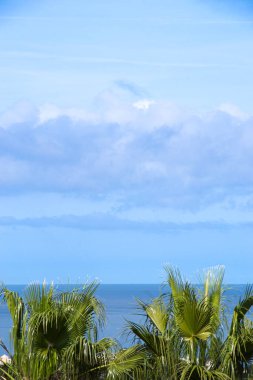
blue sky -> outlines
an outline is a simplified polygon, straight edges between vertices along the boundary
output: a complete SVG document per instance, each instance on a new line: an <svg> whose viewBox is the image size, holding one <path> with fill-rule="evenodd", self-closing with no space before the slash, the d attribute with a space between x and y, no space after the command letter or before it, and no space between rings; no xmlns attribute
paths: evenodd
<svg viewBox="0 0 253 380"><path fill-rule="evenodd" d="M5 261L0 270L0 279L7 283L22 283L35 280L80 281L97 277L104 283L155 283L163 281L163 265L169 263L179 267L189 276L194 276L201 268L218 264L226 265L226 282L252 282L253 220L253 121L252 114L253 62L253 7L250 1L227 1L109 0L86 2L74 0L24 2L1 0L0 5L0 230L1 253Z"/></svg>

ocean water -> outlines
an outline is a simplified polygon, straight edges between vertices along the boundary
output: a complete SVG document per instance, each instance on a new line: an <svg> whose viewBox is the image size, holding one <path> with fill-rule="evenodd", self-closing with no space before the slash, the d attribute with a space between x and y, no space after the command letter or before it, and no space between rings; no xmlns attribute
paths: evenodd
<svg viewBox="0 0 253 380"><path fill-rule="evenodd" d="M100 333L100 337L113 337L119 341L124 347L130 344L129 337L124 332L127 320L138 322L142 320L136 299L140 299L147 302L157 296L169 290L165 287L157 284L135 284L131 285L127 284L109 285L99 285L96 295L104 304L106 312L106 324L102 332ZM232 310L244 293L246 285L229 285L225 286L226 291L224 295L226 300L227 311L228 317L232 314ZM10 316L6 305L2 303L0 306L0 337L7 346L10 347L10 331L12 324ZM11 290L17 291L22 295L26 285L8 285L7 287ZM71 290L76 285L58 285L58 290ZM4 352L0 347L0 355Z"/></svg>

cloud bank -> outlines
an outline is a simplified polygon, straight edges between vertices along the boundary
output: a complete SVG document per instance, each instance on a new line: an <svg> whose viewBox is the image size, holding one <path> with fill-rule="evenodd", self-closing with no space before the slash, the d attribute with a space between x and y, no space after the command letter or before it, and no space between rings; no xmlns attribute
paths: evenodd
<svg viewBox="0 0 253 380"><path fill-rule="evenodd" d="M141 221L125 219L112 214L95 213L81 216L71 215L64 215L52 217L23 218L7 217L0 217L0 227L10 227L14 228L18 227L33 228L52 228L50 227L69 229L75 229L85 231L95 230L106 231L118 231L122 230L127 231L143 231L151 233L159 233L170 232L172 233L185 231L204 230L211 230L226 231L235 230L239 228L243 229L247 228L251 230L253 226L253 222L238 222L240 223L221 221L182 222Z"/></svg>
<svg viewBox="0 0 253 380"><path fill-rule="evenodd" d="M246 115L233 105L225 104L214 110L201 113L189 110L166 101L159 101L138 97L140 94L126 94L121 88L113 91L105 91L98 96L89 110L68 108L64 109L53 105L44 105L38 108L24 102L0 114L0 192L38 192L81 193L92 198L114 197L126 205L143 206L147 205L189 208L197 208L230 198L251 195L253 188L253 117ZM125 82L121 87L128 86Z"/></svg>

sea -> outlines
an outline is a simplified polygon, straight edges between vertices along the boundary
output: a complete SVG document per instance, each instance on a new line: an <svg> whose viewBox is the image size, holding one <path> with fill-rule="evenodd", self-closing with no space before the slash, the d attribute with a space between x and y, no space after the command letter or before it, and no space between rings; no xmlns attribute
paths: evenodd
<svg viewBox="0 0 253 380"><path fill-rule="evenodd" d="M137 300L139 299L145 302L149 302L153 298L168 292L168 287L158 284L100 284L96 292L96 296L104 303L106 314L106 323L99 337L113 337L124 347L131 345L131 337L126 332L127 321L141 322L144 318L141 313ZM233 309L238 302L240 298L242 298L246 288L245 284L237 285L225 285L225 290L224 297L226 304L226 311L229 319L231 317ZM0 338L12 352L10 340L10 332L12 325L11 318L6 305L2 302L0 305ZM7 288L17 292L22 295L27 285L8 285ZM55 287L60 291L70 290L77 287L77 285L58 285ZM2 348L0 348L0 355L4 353Z"/></svg>

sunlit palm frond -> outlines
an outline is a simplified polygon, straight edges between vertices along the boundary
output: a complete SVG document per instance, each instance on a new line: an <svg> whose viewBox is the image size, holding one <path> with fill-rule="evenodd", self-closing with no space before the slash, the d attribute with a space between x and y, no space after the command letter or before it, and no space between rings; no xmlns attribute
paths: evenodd
<svg viewBox="0 0 253 380"><path fill-rule="evenodd" d="M49 285L45 283L42 284L38 284L34 283L36 284L31 284L25 289L24 296L24 301L27 305L27 309L29 313L43 311L47 309L48 308L50 308L53 303L53 299L55 290L53 284Z"/></svg>
<svg viewBox="0 0 253 380"><path fill-rule="evenodd" d="M173 298L174 299L183 295L185 288L185 282L183 279L179 270L166 265L165 270L167 273L168 278L168 282L170 287Z"/></svg>
<svg viewBox="0 0 253 380"><path fill-rule="evenodd" d="M141 347L136 345L129 348L121 350L115 355L114 359L110 361L108 365L108 369L107 378L109 380L121 379L125 375L130 375L139 368L143 366L144 364L145 355Z"/></svg>
<svg viewBox="0 0 253 380"><path fill-rule="evenodd" d="M205 340L209 338L214 332L214 327L212 324L212 319L214 314L214 310L209 305L202 301L197 302L187 298L177 306L175 310L175 315L176 323L183 337L187 340L195 339Z"/></svg>
<svg viewBox="0 0 253 380"><path fill-rule="evenodd" d="M222 372L217 370L210 370L205 367L206 366L201 366L197 364L192 363L188 363L184 362L182 368L183 366L182 372L180 378L180 380L231 380L229 376Z"/></svg>
<svg viewBox="0 0 253 380"><path fill-rule="evenodd" d="M17 339L21 338L21 334L23 321L24 313L24 303L22 298L16 292L10 291L4 287L3 291L4 299L7 304L10 313L12 318L14 328L13 333L13 339Z"/></svg>
<svg viewBox="0 0 253 380"><path fill-rule="evenodd" d="M158 356L163 356L168 348L168 342L165 338L160 335L155 334L154 332L150 332L148 328L144 325L139 324L132 322L128 322L128 326L131 331L134 335L135 336L139 338L140 342L140 343L144 344L147 350Z"/></svg>
<svg viewBox="0 0 253 380"><path fill-rule="evenodd" d="M146 311L147 315L154 324L155 326L160 332L163 336L166 333L169 317L166 306L165 305L162 298L160 297L155 299L146 307Z"/></svg>
<svg viewBox="0 0 253 380"><path fill-rule="evenodd" d="M232 321L231 323L230 334L235 334L237 329L238 329L240 324L244 319L245 316L250 309L253 305L253 286L248 285L245 290L244 297L240 299L238 304L237 305L234 309Z"/></svg>

